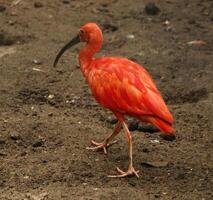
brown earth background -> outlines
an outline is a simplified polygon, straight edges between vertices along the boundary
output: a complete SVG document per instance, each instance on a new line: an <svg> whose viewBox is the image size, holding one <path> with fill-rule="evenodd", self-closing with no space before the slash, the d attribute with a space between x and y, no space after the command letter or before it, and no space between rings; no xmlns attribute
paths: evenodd
<svg viewBox="0 0 213 200"><path fill-rule="evenodd" d="M151 200L155 199L170 200L208 200L212 199L213 171L212 147L213 141L212 133L213 127L213 53L213 2L209 0L152 0L160 10L144 9L150 1L146 0L108 0L104 1L86 0L79 1L75 0L16 1L6 0L0 0L0 182L0 200L39 200L80 199L84 200L133 199ZM104 34L104 46L98 56L108 55L128 57L144 66L151 74L175 118L176 140L169 141L162 137L159 132L152 131L143 124L138 124L133 120L127 120L133 131L133 152L135 168L140 170L140 178L132 177L120 179L107 178L107 174L115 174L116 165L126 170L128 164L127 143L123 133L117 137L118 142L109 148L107 157L102 151L96 152L85 150L90 144L91 138L100 141L113 130L112 112L103 109L95 101L79 69L77 54L82 45L76 46L64 55L57 68L51 67L57 51L78 32L79 27L87 22L96 22L102 27ZM190 42L195 40L203 40L202 44Z"/></svg>

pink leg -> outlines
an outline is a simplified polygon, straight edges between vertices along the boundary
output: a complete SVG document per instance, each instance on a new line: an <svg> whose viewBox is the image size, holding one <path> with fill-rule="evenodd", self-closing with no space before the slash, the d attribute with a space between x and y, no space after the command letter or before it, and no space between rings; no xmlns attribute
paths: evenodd
<svg viewBox="0 0 213 200"><path fill-rule="evenodd" d="M93 141L91 141L94 146L95 144L95 147L87 147L87 149L92 150L103 149L105 154L107 154L107 152L106 148L111 145L115 143L117 141L114 141L114 142L110 144L110 141L119 133L121 129L121 125L122 125L120 121L118 121L112 134L109 135L102 143L98 143L92 140Z"/></svg>
<svg viewBox="0 0 213 200"><path fill-rule="evenodd" d="M128 141L129 149L129 166L127 172L125 172L121 170L117 167L117 171L121 174L119 175L111 175L107 177L125 177L130 175L134 175L139 178L138 172L140 171L136 171L133 166L132 151L132 137L130 132L129 132L127 124L123 121L122 123L125 130L125 133Z"/></svg>

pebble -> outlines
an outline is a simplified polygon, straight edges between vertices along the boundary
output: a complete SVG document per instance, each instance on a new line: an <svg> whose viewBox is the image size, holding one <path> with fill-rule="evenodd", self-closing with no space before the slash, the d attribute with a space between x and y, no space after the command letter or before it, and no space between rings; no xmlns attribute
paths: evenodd
<svg viewBox="0 0 213 200"><path fill-rule="evenodd" d="M158 193L159 194L155 194L154 197L156 198L160 198L160 194Z"/></svg>
<svg viewBox="0 0 213 200"><path fill-rule="evenodd" d="M169 25L170 23L169 19L168 21L167 19L164 23L164 25Z"/></svg>
<svg viewBox="0 0 213 200"><path fill-rule="evenodd" d="M8 24L12 26L13 25L15 24L15 21L10 20L9 19Z"/></svg>
<svg viewBox="0 0 213 200"><path fill-rule="evenodd" d="M152 140L149 141L154 144L160 143L160 141L156 139Z"/></svg>
<svg viewBox="0 0 213 200"><path fill-rule="evenodd" d="M47 114L49 115L47 116L52 117L53 115L53 113L51 112Z"/></svg>
<svg viewBox="0 0 213 200"><path fill-rule="evenodd" d="M125 38L130 39L135 39L135 36L133 34L129 34L125 36L127 37Z"/></svg>
<svg viewBox="0 0 213 200"><path fill-rule="evenodd" d="M20 140L21 138L19 134L15 132L11 133L10 134L10 138L13 140Z"/></svg>
<svg viewBox="0 0 213 200"><path fill-rule="evenodd" d="M154 4L156 3L151 2L147 4L146 4L145 8L145 12L149 15L157 15L160 11L160 9Z"/></svg>
<svg viewBox="0 0 213 200"><path fill-rule="evenodd" d="M50 100L54 98L55 96L53 94L49 94L47 98Z"/></svg>
<svg viewBox="0 0 213 200"><path fill-rule="evenodd" d="M106 121L111 124L116 124L118 122L117 118L116 118L113 116L109 116Z"/></svg>
<svg viewBox="0 0 213 200"><path fill-rule="evenodd" d="M40 65L42 64L42 61L35 59L32 61L33 64Z"/></svg>
<svg viewBox="0 0 213 200"><path fill-rule="evenodd" d="M39 147L43 145L44 143L45 142L41 139L39 139L35 141L32 145L32 147Z"/></svg>

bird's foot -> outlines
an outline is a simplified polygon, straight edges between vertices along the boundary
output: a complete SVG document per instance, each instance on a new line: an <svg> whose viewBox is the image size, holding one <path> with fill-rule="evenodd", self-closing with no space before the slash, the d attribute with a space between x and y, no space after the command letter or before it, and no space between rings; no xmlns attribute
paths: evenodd
<svg viewBox="0 0 213 200"><path fill-rule="evenodd" d="M104 141L105 142L99 143L92 140L91 143L95 146L93 147L87 147L86 149L90 150L94 150L103 149L105 154L107 154L107 147L109 147L111 145L116 143L118 141L113 141L112 143L108 143Z"/></svg>
<svg viewBox="0 0 213 200"><path fill-rule="evenodd" d="M128 171L126 172L122 171L121 169L117 167L117 169L116 167L117 171L121 174L117 175L110 175L107 177L114 178L119 178L129 176L134 176L134 175L138 178L139 178L139 174L138 176L139 170L136 171L133 167L129 167Z"/></svg>

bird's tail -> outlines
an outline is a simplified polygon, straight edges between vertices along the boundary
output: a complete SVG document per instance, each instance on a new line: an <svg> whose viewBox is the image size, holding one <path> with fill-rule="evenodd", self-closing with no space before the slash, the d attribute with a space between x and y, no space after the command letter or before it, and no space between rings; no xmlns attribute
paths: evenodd
<svg viewBox="0 0 213 200"><path fill-rule="evenodd" d="M175 131L171 124L168 122L163 120L163 119L155 117L146 117L146 120L145 121L149 122L155 125L158 129L166 134L171 135L175 135ZM143 120L144 122L144 119Z"/></svg>

